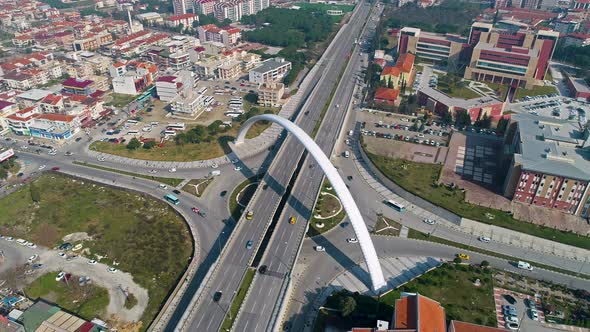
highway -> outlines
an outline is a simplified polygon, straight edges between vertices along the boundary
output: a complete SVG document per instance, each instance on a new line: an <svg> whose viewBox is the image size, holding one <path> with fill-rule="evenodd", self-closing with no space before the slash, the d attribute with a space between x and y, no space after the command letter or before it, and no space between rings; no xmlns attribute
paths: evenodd
<svg viewBox="0 0 590 332"><path fill-rule="evenodd" d="M272 330L277 319L277 315L283 301L284 292L289 283L291 270L294 264L310 220L312 216L312 209L324 178L324 173L311 156L308 155L298 176L285 206L279 218L274 232L260 264L267 266L267 272L263 274L258 273L255 278L239 315L236 319L233 328L237 331L268 331ZM357 83L355 79L347 79L361 75L363 62L367 60L367 56L355 50L351 55L348 66L336 91L333 100L326 113L315 140L327 156L330 156L341 129ZM365 28L364 34L358 38L359 34L351 34L351 38L365 41L367 32ZM381 10L375 10L369 22L378 19ZM298 219L295 225L290 224L289 219L292 215Z"/></svg>
<svg viewBox="0 0 590 332"><path fill-rule="evenodd" d="M195 308L187 308L192 311L187 323L182 326L176 326L178 330L197 331L211 331L219 329L227 313L229 306L239 287L243 276L250 265L281 200L286 191L287 186L303 153L303 148L296 139L287 136L274 161L247 208L255 213L251 221L242 217L231 235L227 246L223 251L220 261L212 275L204 286L204 290L200 295ZM354 38L364 23L369 11L369 6L358 5L350 20L332 42L330 47L318 63L319 69L314 78L318 83L303 107L297 120L297 124L307 132L311 132L319 118L321 112L329 98L333 88L338 82L340 73L347 59L347 55L354 43ZM219 290L223 294L218 302L213 301L213 294ZM247 241L253 241L253 247L250 251L246 246Z"/></svg>

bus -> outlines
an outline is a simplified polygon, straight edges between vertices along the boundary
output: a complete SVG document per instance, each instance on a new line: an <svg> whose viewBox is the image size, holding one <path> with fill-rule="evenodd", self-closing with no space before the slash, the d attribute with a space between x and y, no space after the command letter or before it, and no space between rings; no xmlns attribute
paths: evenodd
<svg viewBox="0 0 590 332"><path fill-rule="evenodd" d="M176 134L177 133L173 130L165 130L164 133L165 136L175 136Z"/></svg>
<svg viewBox="0 0 590 332"><path fill-rule="evenodd" d="M136 130L130 130L126 133L129 135L136 135L140 133Z"/></svg>
<svg viewBox="0 0 590 332"><path fill-rule="evenodd" d="M137 122L139 121L130 119L126 121L127 123L133 125L139 123Z"/></svg>
<svg viewBox="0 0 590 332"><path fill-rule="evenodd" d="M168 124L166 129L177 130L185 130L185 123L170 123L172 124Z"/></svg>
<svg viewBox="0 0 590 332"><path fill-rule="evenodd" d="M208 89L206 88L208 87L205 87L201 88L198 92L198 94L202 94L201 95L206 93Z"/></svg>
<svg viewBox="0 0 590 332"><path fill-rule="evenodd" d="M175 196L171 194L166 194L164 197L166 201L167 201L175 205L178 205L179 203L179 199Z"/></svg>
<svg viewBox="0 0 590 332"><path fill-rule="evenodd" d="M397 211L400 212L404 212L405 210L405 206L395 201L391 200L387 200L386 202L385 200L385 204L391 207Z"/></svg>

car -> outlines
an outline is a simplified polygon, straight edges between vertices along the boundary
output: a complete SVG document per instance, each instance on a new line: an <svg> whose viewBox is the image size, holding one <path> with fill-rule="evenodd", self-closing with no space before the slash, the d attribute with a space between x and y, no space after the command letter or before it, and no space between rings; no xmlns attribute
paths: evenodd
<svg viewBox="0 0 590 332"><path fill-rule="evenodd" d="M55 279L57 281L61 281L63 278L64 280L65 274L66 273L62 271L58 273Z"/></svg>
<svg viewBox="0 0 590 332"><path fill-rule="evenodd" d="M40 165L38 169L41 170L45 169L46 167L46 165Z"/></svg>
<svg viewBox="0 0 590 332"><path fill-rule="evenodd" d="M220 192L220 196L222 197L226 196L227 192L227 190L224 190Z"/></svg>
<svg viewBox="0 0 590 332"><path fill-rule="evenodd" d="M424 217L423 222L429 225L434 225L435 223L435 221L433 219L425 218Z"/></svg>
<svg viewBox="0 0 590 332"><path fill-rule="evenodd" d="M297 219L295 216L291 216L289 219L289 223L291 224L295 224Z"/></svg>
<svg viewBox="0 0 590 332"><path fill-rule="evenodd" d="M92 265L98 264L97 263L97 261L95 260L88 260L87 264Z"/></svg>
<svg viewBox="0 0 590 332"><path fill-rule="evenodd" d="M513 296L508 294L504 294L503 296L506 301L511 304L514 305L517 301Z"/></svg>
<svg viewBox="0 0 590 332"><path fill-rule="evenodd" d="M253 245L253 241L252 240L248 240L246 244L246 249L252 249Z"/></svg>
<svg viewBox="0 0 590 332"><path fill-rule="evenodd" d="M6 237L4 238L5 240L10 242L14 241L14 238L9 236L10 237Z"/></svg>
<svg viewBox="0 0 590 332"><path fill-rule="evenodd" d="M157 170L153 169L151 170L149 170L148 173L153 174L157 173Z"/></svg>
<svg viewBox="0 0 590 332"><path fill-rule="evenodd" d="M267 266L265 265L261 265L258 270L260 272L258 273L265 274L267 271Z"/></svg>
<svg viewBox="0 0 590 332"><path fill-rule="evenodd" d="M358 239L356 238L348 238L346 241L349 243L354 244L354 243L358 243Z"/></svg>
<svg viewBox="0 0 590 332"><path fill-rule="evenodd" d="M166 190L168 188L167 185L163 184L159 184L159 188L162 189Z"/></svg>
<svg viewBox="0 0 590 332"><path fill-rule="evenodd" d="M52 167L51 170L54 171L58 171L61 169L58 167Z"/></svg>
<svg viewBox="0 0 590 332"><path fill-rule="evenodd" d="M65 253L61 252L60 253L59 251L58 256L62 258L66 258L67 256Z"/></svg>
<svg viewBox="0 0 590 332"><path fill-rule="evenodd" d="M211 165L211 168L216 169L220 166L216 163L215 163Z"/></svg>
<svg viewBox="0 0 590 332"><path fill-rule="evenodd" d="M176 189L175 188L172 192L175 194L179 195L180 194L182 193L178 190Z"/></svg>
<svg viewBox="0 0 590 332"><path fill-rule="evenodd" d="M466 254L462 253L460 253L455 256L463 260L469 260L470 258L470 256Z"/></svg>
<svg viewBox="0 0 590 332"><path fill-rule="evenodd" d="M517 323L518 325L519 321L518 318L515 316L506 316L505 319L506 322Z"/></svg>
<svg viewBox="0 0 590 332"><path fill-rule="evenodd" d="M191 210L193 213L199 213L200 209L195 207L192 207Z"/></svg>
<svg viewBox="0 0 590 332"><path fill-rule="evenodd" d="M223 293L221 292L223 291L216 291L213 296L213 298L214 302L218 302L221 298Z"/></svg>
<svg viewBox="0 0 590 332"><path fill-rule="evenodd" d="M241 171L242 168L239 166L237 166L233 168L235 169L233 170L237 171Z"/></svg>
<svg viewBox="0 0 590 332"><path fill-rule="evenodd" d="M519 324L517 323L510 322L506 322L506 328L510 330L517 331L519 328Z"/></svg>
<svg viewBox="0 0 590 332"><path fill-rule="evenodd" d="M528 299L524 301L524 302L527 307L527 308L532 309L536 309L536 302L534 300Z"/></svg>
<svg viewBox="0 0 590 332"><path fill-rule="evenodd" d="M73 152L67 151L63 154L66 156L71 156L74 154L72 153Z"/></svg>
<svg viewBox="0 0 590 332"><path fill-rule="evenodd" d="M103 162L107 159L104 157L100 157L96 159L100 162Z"/></svg>
<svg viewBox="0 0 590 332"><path fill-rule="evenodd" d="M74 247L73 246L71 243L67 242L66 242L62 244L57 248L60 250L70 250Z"/></svg>
<svg viewBox="0 0 590 332"><path fill-rule="evenodd" d="M539 320L538 314L537 310L533 309L529 309L530 317L532 320L537 321Z"/></svg>
<svg viewBox="0 0 590 332"><path fill-rule="evenodd" d="M31 268L34 269L39 269L44 265L40 263L38 263L36 264L31 265Z"/></svg>
<svg viewBox="0 0 590 332"><path fill-rule="evenodd" d="M202 217L206 217L207 215L205 211L201 210L198 212L198 215Z"/></svg>
<svg viewBox="0 0 590 332"><path fill-rule="evenodd" d="M231 163L234 164L235 164L240 160L236 159L231 159Z"/></svg>
<svg viewBox="0 0 590 332"><path fill-rule="evenodd" d="M116 273L118 270L116 268L110 267L106 270L111 273Z"/></svg>
<svg viewBox="0 0 590 332"><path fill-rule="evenodd" d="M246 216L246 220L252 220L253 218L253 213L252 211L248 211Z"/></svg>
<svg viewBox="0 0 590 332"><path fill-rule="evenodd" d="M171 174L172 173L176 172L176 168L171 168L168 170Z"/></svg>
<svg viewBox="0 0 590 332"><path fill-rule="evenodd" d="M316 246L314 247L315 251L320 252L324 252L326 251L325 247L321 246Z"/></svg>
<svg viewBox="0 0 590 332"><path fill-rule="evenodd" d="M491 242L491 238L484 236L480 236L479 235L478 240L484 243L489 243Z"/></svg>
<svg viewBox="0 0 590 332"><path fill-rule="evenodd" d="M347 176L347 178L350 182L351 181L353 180L353 176Z"/></svg>
<svg viewBox="0 0 590 332"><path fill-rule="evenodd" d="M35 254L33 255L28 258L28 262L31 263L38 259L39 257L39 255Z"/></svg>
<svg viewBox="0 0 590 332"><path fill-rule="evenodd" d="M36 248L37 248L36 244L32 243L33 242L28 242L26 245L27 247L35 249Z"/></svg>
<svg viewBox="0 0 590 332"><path fill-rule="evenodd" d="M533 268L531 264L527 262L522 261L518 261L517 263L517 267L523 269L525 269L531 271L533 270Z"/></svg>

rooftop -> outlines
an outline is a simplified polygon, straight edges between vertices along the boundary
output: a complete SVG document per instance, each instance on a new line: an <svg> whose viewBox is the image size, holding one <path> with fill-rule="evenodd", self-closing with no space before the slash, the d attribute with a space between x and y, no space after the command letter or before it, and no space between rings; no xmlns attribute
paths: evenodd
<svg viewBox="0 0 590 332"><path fill-rule="evenodd" d="M68 78L62 82L63 87L68 87L81 88L81 89L85 88L94 83L94 81L90 80L85 80L73 78Z"/></svg>
<svg viewBox="0 0 590 332"><path fill-rule="evenodd" d="M44 98L48 95L52 93L51 91L39 89L32 89L27 91L26 91L18 95L18 98L31 100L38 101Z"/></svg>
<svg viewBox="0 0 590 332"><path fill-rule="evenodd" d="M253 69L252 70L252 71L260 73L265 73L269 71L274 70L280 67L291 63L282 58L272 58L261 62L261 64L260 65Z"/></svg>
<svg viewBox="0 0 590 332"><path fill-rule="evenodd" d="M518 124L520 139L520 153L514 155L515 161L521 164L524 170L557 175L569 178L590 181L590 151L588 139L589 131L576 122L522 113L511 116Z"/></svg>
<svg viewBox="0 0 590 332"><path fill-rule="evenodd" d="M470 323L453 320L452 320L449 326L449 330L451 330L451 328L456 332L503 332L506 330L504 329L497 328L491 327L478 325Z"/></svg>
<svg viewBox="0 0 590 332"><path fill-rule="evenodd" d="M584 79L570 76L568 78L569 81L577 92L588 93L590 93L590 88Z"/></svg>

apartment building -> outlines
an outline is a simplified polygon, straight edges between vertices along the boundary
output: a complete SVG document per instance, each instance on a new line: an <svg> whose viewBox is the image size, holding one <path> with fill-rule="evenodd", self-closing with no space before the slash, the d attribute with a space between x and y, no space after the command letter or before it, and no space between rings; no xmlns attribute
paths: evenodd
<svg viewBox="0 0 590 332"><path fill-rule="evenodd" d="M223 21L225 19L229 19L233 21L238 21L245 15L250 15L254 14L263 9L269 7L269 0L225 0L219 1L213 4L213 14L219 21Z"/></svg>
<svg viewBox="0 0 590 332"><path fill-rule="evenodd" d="M176 15L180 15L187 14L188 12L193 10L193 6L192 5L191 0L172 0L173 8L175 16Z"/></svg>
<svg viewBox="0 0 590 332"><path fill-rule="evenodd" d="M183 91L176 97L172 100L171 105L171 111L177 115L186 116L197 117L205 111L206 107L206 96L189 89Z"/></svg>
<svg viewBox="0 0 590 332"><path fill-rule="evenodd" d="M188 28L192 27L194 21L198 22L198 18L195 14L191 13L185 13L187 14L183 14L170 16L165 20L165 24L170 27L177 27L181 25L186 28Z"/></svg>
<svg viewBox="0 0 590 332"><path fill-rule="evenodd" d="M291 62L287 61L283 58L276 57L261 62L260 65L249 71L249 82L254 83L261 84L267 82L279 81L291 70L292 66Z"/></svg>
<svg viewBox="0 0 590 332"><path fill-rule="evenodd" d="M81 38L75 39L72 43L72 47L74 51L93 51L99 49L101 46L109 44L113 41L112 34L104 30L103 32L95 34L88 34Z"/></svg>
<svg viewBox="0 0 590 332"><path fill-rule="evenodd" d="M266 82L259 86L258 91L258 104L263 106L274 107L279 107L281 103L281 99L284 94L285 88L284 83L274 82Z"/></svg>
<svg viewBox="0 0 590 332"><path fill-rule="evenodd" d="M222 61L220 65L217 68L217 77L222 80L232 80L236 79L241 75L242 71L242 64L240 60L234 59L227 59Z"/></svg>
<svg viewBox="0 0 590 332"><path fill-rule="evenodd" d="M68 78L62 82L62 91L69 94L80 95L88 96L96 91L96 86L94 81L86 79Z"/></svg>
<svg viewBox="0 0 590 332"><path fill-rule="evenodd" d="M473 24L469 38L469 44L474 45L472 55L464 75L465 79L471 79L509 85L529 89L543 80L547 71L560 33L550 30L541 30L535 31L525 30L513 31L496 29L490 24L477 22Z"/></svg>
<svg viewBox="0 0 590 332"><path fill-rule="evenodd" d="M511 157L510 166L504 184L504 195L515 201L527 204L559 210L571 214L583 217L588 217L590 204L589 194L590 170L590 132L588 128L588 123L582 123L522 113L513 115L506 137L505 146L509 147L507 154Z"/></svg>
<svg viewBox="0 0 590 332"><path fill-rule="evenodd" d="M210 15L214 14L214 5L220 0L195 0L193 4L194 10L195 13L203 15Z"/></svg>
<svg viewBox="0 0 590 332"><path fill-rule="evenodd" d="M164 20L160 14L155 12L149 12L145 13L137 14L136 17L138 20L149 25L153 25L160 24L164 22Z"/></svg>
<svg viewBox="0 0 590 332"><path fill-rule="evenodd" d="M170 68L174 70L179 70L190 66L190 56L188 52L181 49L176 50L178 51L172 52L168 51L166 47L153 47L145 53L145 58L161 67Z"/></svg>
<svg viewBox="0 0 590 332"><path fill-rule="evenodd" d="M155 82L156 92L159 99L168 103L181 94L182 91L194 89L197 78L193 72L187 71L179 71L173 75L159 76Z"/></svg>
<svg viewBox="0 0 590 332"><path fill-rule="evenodd" d="M130 61L126 63L119 62L112 65L110 69L111 76L113 77L112 82L114 92L117 93L131 95L136 95L151 85L157 78L157 66L153 64L139 61Z"/></svg>
<svg viewBox="0 0 590 332"><path fill-rule="evenodd" d="M241 37L241 30L230 26L221 28L219 28L213 24L201 26L197 28L199 40L203 43L208 42L216 42L224 44L226 46L231 46L237 44Z"/></svg>

